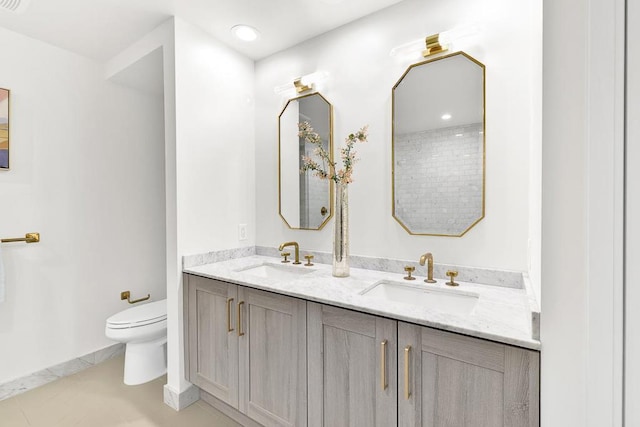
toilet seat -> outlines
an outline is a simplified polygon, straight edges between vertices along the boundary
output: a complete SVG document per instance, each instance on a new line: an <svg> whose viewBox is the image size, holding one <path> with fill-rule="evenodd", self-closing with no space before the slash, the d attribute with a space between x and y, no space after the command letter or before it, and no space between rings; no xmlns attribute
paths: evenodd
<svg viewBox="0 0 640 427"><path fill-rule="evenodd" d="M166 300L161 300L130 308L116 314L108 318L106 322L107 329L127 329L140 327L166 321L167 317Z"/></svg>

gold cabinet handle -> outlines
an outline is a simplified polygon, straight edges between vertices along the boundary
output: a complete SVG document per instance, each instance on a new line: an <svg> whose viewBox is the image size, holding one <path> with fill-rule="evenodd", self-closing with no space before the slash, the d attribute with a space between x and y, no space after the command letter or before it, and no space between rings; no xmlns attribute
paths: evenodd
<svg viewBox="0 0 640 427"><path fill-rule="evenodd" d="M405 347L404 352L404 388L405 400L409 400L411 396L409 385L409 366L411 346L409 345Z"/></svg>
<svg viewBox="0 0 640 427"><path fill-rule="evenodd" d="M386 362L386 355L387 351L386 348L387 344L387 340L385 340L381 342L381 387L383 391L386 390L387 386Z"/></svg>
<svg viewBox="0 0 640 427"><path fill-rule="evenodd" d="M242 306L246 303L242 301L238 303L237 323L238 335L240 337L245 335L245 334L242 330L242 317L241 310Z"/></svg>
<svg viewBox="0 0 640 427"><path fill-rule="evenodd" d="M234 298L228 298L227 303L227 322L228 332L230 332L234 331L234 329L231 325L231 306L234 300Z"/></svg>

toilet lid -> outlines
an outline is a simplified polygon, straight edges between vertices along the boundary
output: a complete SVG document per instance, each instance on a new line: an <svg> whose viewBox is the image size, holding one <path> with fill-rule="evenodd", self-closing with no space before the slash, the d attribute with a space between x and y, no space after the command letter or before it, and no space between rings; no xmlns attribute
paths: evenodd
<svg viewBox="0 0 640 427"><path fill-rule="evenodd" d="M137 327L155 323L166 320L167 316L166 300L161 300L130 308L115 314L107 319L107 326L116 329Z"/></svg>

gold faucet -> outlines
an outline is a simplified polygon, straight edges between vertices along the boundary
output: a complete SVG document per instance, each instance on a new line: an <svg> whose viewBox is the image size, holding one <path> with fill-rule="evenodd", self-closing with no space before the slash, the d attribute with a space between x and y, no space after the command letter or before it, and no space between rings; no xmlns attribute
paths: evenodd
<svg viewBox="0 0 640 427"><path fill-rule="evenodd" d="M430 253L424 253L420 258L419 262L421 266L424 266L426 261L428 263L427 270L427 279L424 280L424 282L429 283L436 283L436 280L433 279L433 255Z"/></svg>
<svg viewBox="0 0 640 427"><path fill-rule="evenodd" d="M289 242L282 243L279 247L279 251L282 251L285 247L290 246L294 246L295 252L294 257L295 255L295 262L294 260L293 264L297 265L302 263L299 261L299 246L297 242L293 241Z"/></svg>

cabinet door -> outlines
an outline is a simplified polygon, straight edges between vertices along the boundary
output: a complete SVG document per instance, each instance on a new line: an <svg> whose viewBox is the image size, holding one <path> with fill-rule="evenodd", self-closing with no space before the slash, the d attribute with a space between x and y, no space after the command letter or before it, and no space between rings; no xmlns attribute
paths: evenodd
<svg viewBox="0 0 640 427"><path fill-rule="evenodd" d="M309 427L391 427L397 425L397 322L365 314L312 303L308 303L309 414Z"/></svg>
<svg viewBox="0 0 640 427"><path fill-rule="evenodd" d="M221 400L234 407L238 408L238 342L236 334L235 314L238 286L214 280L189 275L185 284L188 294L187 312L188 316L188 325L186 325L189 352L188 363L188 369L189 381Z"/></svg>
<svg viewBox="0 0 640 427"><path fill-rule="evenodd" d="M455 427L539 427L539 354L536 352L428 328L400 323L398 328L399 340L399 425L405 427Z"/></svg>
<svg viewBox="0 0 640 427"><path fill-rule="evenodd" d="M240 357L240 395L239 410L266 427L282 426L303 427L307 425L306 418L307 409L306 402L307 379L306 372L306 301L243 287L239 287L238 298L240 320L238 324Z"/></svg>

